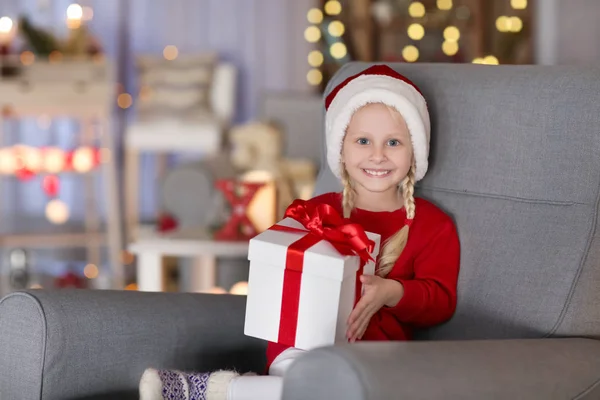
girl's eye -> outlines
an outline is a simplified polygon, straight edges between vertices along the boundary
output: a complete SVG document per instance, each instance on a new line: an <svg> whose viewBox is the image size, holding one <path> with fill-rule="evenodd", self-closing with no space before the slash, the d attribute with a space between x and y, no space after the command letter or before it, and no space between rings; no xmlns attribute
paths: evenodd
<svg viewBox="0 0 600 400"><path fill-rule="evenodd" d="M357 140L357 143L363 145L365 145L369 144L369 140L365 138L361 138Z"/></svg>
<svg viewBox="0 0 600 400"><path fill-rule="evenodd" d="M399 141L395 139L392 139L388 141L388 146L394 147L395 146L399 146L401 144L400 141Z"/></svg>

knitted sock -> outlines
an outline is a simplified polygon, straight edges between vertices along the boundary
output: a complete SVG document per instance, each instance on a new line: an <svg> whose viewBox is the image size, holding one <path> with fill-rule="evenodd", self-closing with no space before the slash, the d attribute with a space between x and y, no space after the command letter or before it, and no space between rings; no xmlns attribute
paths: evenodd
<svg viewBox="0 0 600 400"><path fill-rule="evenodd" d="M139 388L140 400L227 400L228 386L232 379L238 376L237 372L229 371L219 371L211 373L202 373L186 372L174 370L165 370L147 369L141 378Z"/></svg>

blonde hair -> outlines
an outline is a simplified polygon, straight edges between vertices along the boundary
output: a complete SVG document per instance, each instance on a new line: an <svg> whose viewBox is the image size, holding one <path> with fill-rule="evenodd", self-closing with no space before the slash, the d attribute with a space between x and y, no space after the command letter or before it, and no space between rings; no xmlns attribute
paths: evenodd
<svg viewBox="0 0 600 400"><path fill-rule="evenodd" d="M387 239L381 249L377 267L376 274L382 277L387 276L402 253L406 245L410 228L406 223L401 229ZM407 221L414 219L416 209L414 193L416 166L414 160L406 177L398 186L398 193L403 198ZM349 175L343 163L341 165L343 190L342 195L342 202L343 214L345 218L349 218L355 205L356 194ZM389 111L394 111L393 114L399 114L396 110L388 106Z"/></svg>

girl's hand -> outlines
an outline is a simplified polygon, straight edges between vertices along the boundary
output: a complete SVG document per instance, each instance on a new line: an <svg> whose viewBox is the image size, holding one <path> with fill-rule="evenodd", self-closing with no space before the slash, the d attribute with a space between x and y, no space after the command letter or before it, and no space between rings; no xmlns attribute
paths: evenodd
<svg viewBox="0 0 600 400"><path fill-rule="evenodd" d="M375 275L361 275L360 280L363 284L364 292L361 298L350 315L348 321L347 337L350 342L354 342L358 339L361 339L364 334L373 315L377 312L384 306L394 306L401 299L404 290L402 284L396 281L379 277Z"/></svg>

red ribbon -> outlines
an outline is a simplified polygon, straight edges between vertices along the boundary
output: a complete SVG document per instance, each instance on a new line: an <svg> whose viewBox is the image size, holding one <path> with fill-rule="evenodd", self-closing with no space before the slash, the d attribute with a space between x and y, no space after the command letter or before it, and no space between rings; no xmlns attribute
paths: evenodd
<svg viewBox="0 0 600 400"><path fill-rule="evenodd" d="M287 249L286 260L278 342L286 345L294 346L296 337L301 281L305 251L322 240L326 240L331 243L338 252L343 255L357 255L360 259L360 266L357 277L361 274L364 266L368 261L373 260L370 254L373 250L375 243L368 238L363 228L358 224L352 223L342 218L332 206L325 204L314 205L302 200L295 200L288 208L285 213L285 217L290 217L302 224L306 229L295 228L279 225L275 225L268 229L276 231L298 233L306 233L303 237L291 244ZM357 300L360 294L357 284Z"/></svg>

